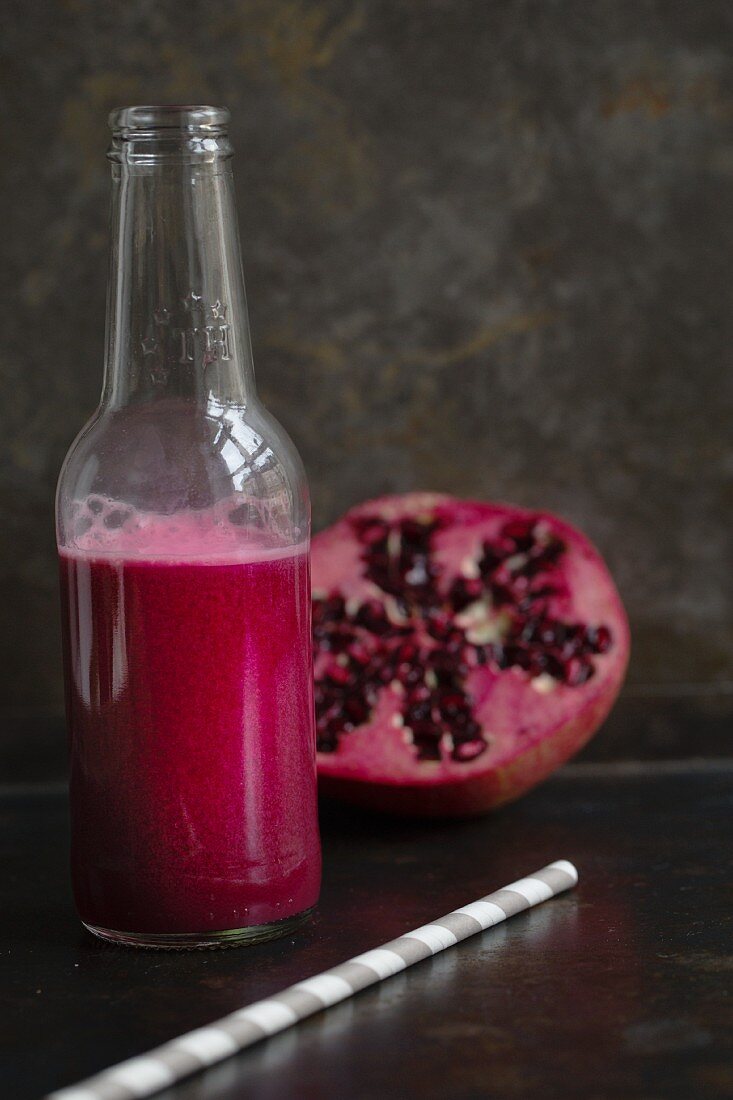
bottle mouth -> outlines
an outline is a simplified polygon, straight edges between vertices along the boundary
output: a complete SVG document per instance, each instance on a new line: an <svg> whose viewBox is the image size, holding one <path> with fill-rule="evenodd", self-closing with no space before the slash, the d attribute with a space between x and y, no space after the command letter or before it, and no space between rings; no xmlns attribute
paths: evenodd
<svg viewBox="0 0 733 1100"><path fill-rule="evenodd" d="M172 136L176 133L183 134L221 134L226 130L231 114L226 108L206 105L137 105L115 109L109 116L109 124L115 137L140 137L144 134Z"/></svg>
<svg viewBox="0 0 733 1100"><path fill-rule="evenodd" d="M158 166L186 163L204 165L226 160L233 154L228 135L229 112L226 108L204 105L142 105L119 108L110 114L109 123L112 130L112 141L107 153L109 160L114 163L127 165L130 170L153 170Z"/></svg>

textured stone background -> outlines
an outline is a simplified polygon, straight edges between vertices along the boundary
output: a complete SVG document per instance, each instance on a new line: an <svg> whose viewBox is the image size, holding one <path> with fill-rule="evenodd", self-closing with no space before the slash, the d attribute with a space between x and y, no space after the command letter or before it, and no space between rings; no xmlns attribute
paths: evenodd
<svg viewBox="0 0 733 1100"><path fill-rule="evenodd" d="M106 113L115 105L138 102L221 102L232 108L239 204L259 384L266 401L294 435L310 472L317 526L368 494L425 487L555 508L585 528L607 554L630 610L636 642L629 683L639 691L682 685L722 686L733 678L733 599L731 591L732 374L727 361L732 340L733 170L733 18L726 0L495 0L239 0L137 0L120 5L85 0L6 2L3 24L2 317L0 432L1 700L5 705L56 708L60 699L52 498L57 469L72 436L96 403L101 377L107 230Z"/></svg>

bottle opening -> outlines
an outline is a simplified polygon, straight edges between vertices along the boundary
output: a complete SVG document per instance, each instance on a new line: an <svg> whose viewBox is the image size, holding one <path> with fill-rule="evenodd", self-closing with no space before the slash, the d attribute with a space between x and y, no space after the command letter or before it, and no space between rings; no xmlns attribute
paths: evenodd
<svg viewBox="0 0 733 1100"><path fill-rule="evenodd" d="M116 109L109 115L109 124L115 137L138 136L144 133L166 133L171 136L175 133L191 133L214 134L223 132L227 127L231 114L226 108L206 105L135 105Z"/></svg>

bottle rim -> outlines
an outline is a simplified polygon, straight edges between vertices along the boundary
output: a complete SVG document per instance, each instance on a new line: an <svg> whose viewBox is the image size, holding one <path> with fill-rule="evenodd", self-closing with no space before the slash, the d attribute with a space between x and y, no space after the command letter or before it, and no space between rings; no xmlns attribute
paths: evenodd
<svg viewBox="0 0 733 1100"><path fill-rule="evenodd" d="M111 112L108 121L114 136L139 135L144 132L151 133L176 131L182 133L220 133L226 129L231 115L227 108L207 105L165 105L137 105L118 108Z"/></svg>

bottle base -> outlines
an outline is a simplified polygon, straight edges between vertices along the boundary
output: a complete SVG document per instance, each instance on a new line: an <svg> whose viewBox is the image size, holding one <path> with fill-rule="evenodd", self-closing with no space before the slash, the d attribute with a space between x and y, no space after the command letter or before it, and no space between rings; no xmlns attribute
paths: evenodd
<svg viewBox="0 0 733 1100"><path fill-rule="evenodd" d="M173 951L219 949L251 945L284 936L297 929L309 920L313 912L311 908L287 918L261 925L210 932L165 934L161 933L142 933L114 930L93 925L82 921L85 928L98 938L119 945L142 948Z"/></svg>

